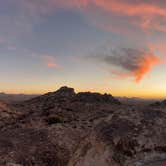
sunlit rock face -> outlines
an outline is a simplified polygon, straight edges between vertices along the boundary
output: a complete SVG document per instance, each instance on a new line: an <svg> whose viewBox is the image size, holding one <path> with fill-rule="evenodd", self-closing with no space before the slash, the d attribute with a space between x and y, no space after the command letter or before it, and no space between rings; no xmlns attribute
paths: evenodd
<svg viewBox="0 0 166 166"><path fill-rule="evenodd" d="M90 135L80 146L71 160L70 165L81 166L87 165L88 166L95 165L100 166L98 165L111 166L109 165L118 166L145 166L145 163L150 165L154 165L153 162L164 159L166 156L166 126L165 122L166 118L166 114L158 110L150 110L147 109L143 110L121 111L117 111L112 115L110 115L102 121L97 124L94 129ZM160 165L162 165L163 161Z"/></svg>
<svg viewBox="0 0 166 166"><path fill-rule="evenodd" d="M146 166L153 166L152 164L160 160L161 165L166 158L166 110L157 108L156 107L137 105L130 105L121 103L111 95L87 92L75 93L73 88L63 87L58 90L58 91L45 94L27 101L11 104L2 103L0 115L0 166L85 166L144 166L150 164Z"/></svg>

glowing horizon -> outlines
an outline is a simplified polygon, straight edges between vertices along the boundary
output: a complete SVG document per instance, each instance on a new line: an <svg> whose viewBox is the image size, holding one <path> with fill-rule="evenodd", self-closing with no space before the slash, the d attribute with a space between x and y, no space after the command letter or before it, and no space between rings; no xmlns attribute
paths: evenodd
<svg viewBox="0 0 166 166"><path fill-rule="evenodd" d="M143 90L142 92L136 91L126 91L128 90L121 91L117 91L113 90L110 88L105 88L107 89L102 88L96 89L91 88L87 89L81 88L76 88L69 86L68 87L74 88L76 93L81 92L95 92L103 94L105 93L110 94L116 97L128 97L130 98L135 97L149 99L165 99L166 97L165 91L164 93L162 90L162 88L160 91L152 92L149 90ZM61 87L57 87L57 88L42 89L38 89L34 90L35 89L29 90L17 90L19 91L12 90L0 92L0 93L13 94L17 94L34 95L41 95L45 94L49 92L53 92L59 89ZM66 86L65 84L64 86Z"/></svg>
<svg viewBox="0 0 166 166"><path fill-rule="evenodd" d="M139 97L148 98L166 98L166 74L165 76L166 67L166 2L151 0L147 2L126 0L57 0L17 0L13 1L9 0L1 1L0 12L0 74L1 78L0 91L7 93L43 94L49 91L54 91L60 87L66 85L74 88L78 91L90 91L104 93L110 93L115 96Z"/></svg>

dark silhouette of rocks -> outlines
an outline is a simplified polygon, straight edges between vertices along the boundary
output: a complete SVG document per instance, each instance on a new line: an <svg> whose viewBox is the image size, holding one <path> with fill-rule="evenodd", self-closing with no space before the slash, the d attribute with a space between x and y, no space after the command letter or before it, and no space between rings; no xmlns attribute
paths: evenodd
<svg viewBox="0 0 166 166"><path fill-rule="evenodd" d="M166 107L166 100L162 100L164 101L158 101L151 104L150 105L150 106L159 107Z"/></svg>
<svg viewBox="0 0 166 166"><path fill-rule="evenodd" d="M61 97L71 97L75 96L75 92L73 88L71 88L64 86L66 87L61 87L60 89L53 93L59 96L59 97L63 96Z"/></svg>
<svg viewBox="0 0 166 166"><path fill-rule="evenodd" d="M105 103L116 104L120 104L120 102L111 95L109 94L105 94L103 95L99 93L83 92L81 92L76 94L73 88L65 87L61 87L60 89L54 92L51 92L46 94L42 96L37 97L30 100L28 101L31 102L50 101L50 100L54 102L61 101L79 102L90 103Z"/></svg>
<svg viewBox="0 0 166 166"><path fill-rule="evenodd" d="M75 96L74 101L77 101L89 103L95 103L99 102L103 103L107 103L120 104L120 102L111 95L105 94L104 95L97 93L86 92L82 92L80 93L79 93Z"/></svg>
<svg viewBox="0 0 166 166"><path fill-rule="evenodd" d="M26 101L12 104L1 102L0 107L0 166L141 166L150 165L159 160L166 160L166 110L148 106L132 105L132 106L121 103L111 95L87 92L75 93L73 88L63 87L55 92L48 93L44 95L36 97Z"/></svg>

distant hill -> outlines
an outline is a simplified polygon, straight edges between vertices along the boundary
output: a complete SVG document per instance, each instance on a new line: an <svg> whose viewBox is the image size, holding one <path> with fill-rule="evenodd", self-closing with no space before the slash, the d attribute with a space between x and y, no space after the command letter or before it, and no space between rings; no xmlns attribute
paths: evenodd
<svg viewBox="0 0 166 166"><path fill-rule="evenodd" d="M39 95L33 95L19 94L12 94L0 93L0 99L1 101L12 102L16 102L21 101L28 100L37 96Z"/></svg>
<svg viewBox="0 0 166 166"><path fill-rule="evenodd" d="M136 97L116 97L116 99L117 99L122 103L130 105L141 105L139 104L144 105L148 105L155 102L157 99L148 99Z"/></svg>
<svg viewBox="0 0 166 166"><path fill-rule="evenodd" d="M93 104L98 103L118 104L121 104L118 99L114 98L111 94L103 94L97 93L85 92L75 93L74 89L72 88L65 87L61 87L60 89L54 92L51 92L37 97L33 98L26 102L33 103L40 103L40 104L44 102L46 105L46 103L48 104L61 102L68 102L72 103L76 102L89 103Z"/></svg>

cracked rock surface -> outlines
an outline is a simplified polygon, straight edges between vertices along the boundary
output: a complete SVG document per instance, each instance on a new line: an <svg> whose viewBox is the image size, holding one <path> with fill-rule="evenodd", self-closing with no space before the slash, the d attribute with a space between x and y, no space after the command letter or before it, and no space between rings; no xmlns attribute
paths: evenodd
<svg viewBox="0 0 166 166"><path fill-rule="evenodd" d="M73 88L63 87L58 90L26 101L15 103L8 103L0 102L0 166L164 166L166 157L166 108L162 107L161 110L158 106L130 105L121 103L111 95L106 94L102 95L98 93L83 92L81 93L75 93Z"/></svg>

